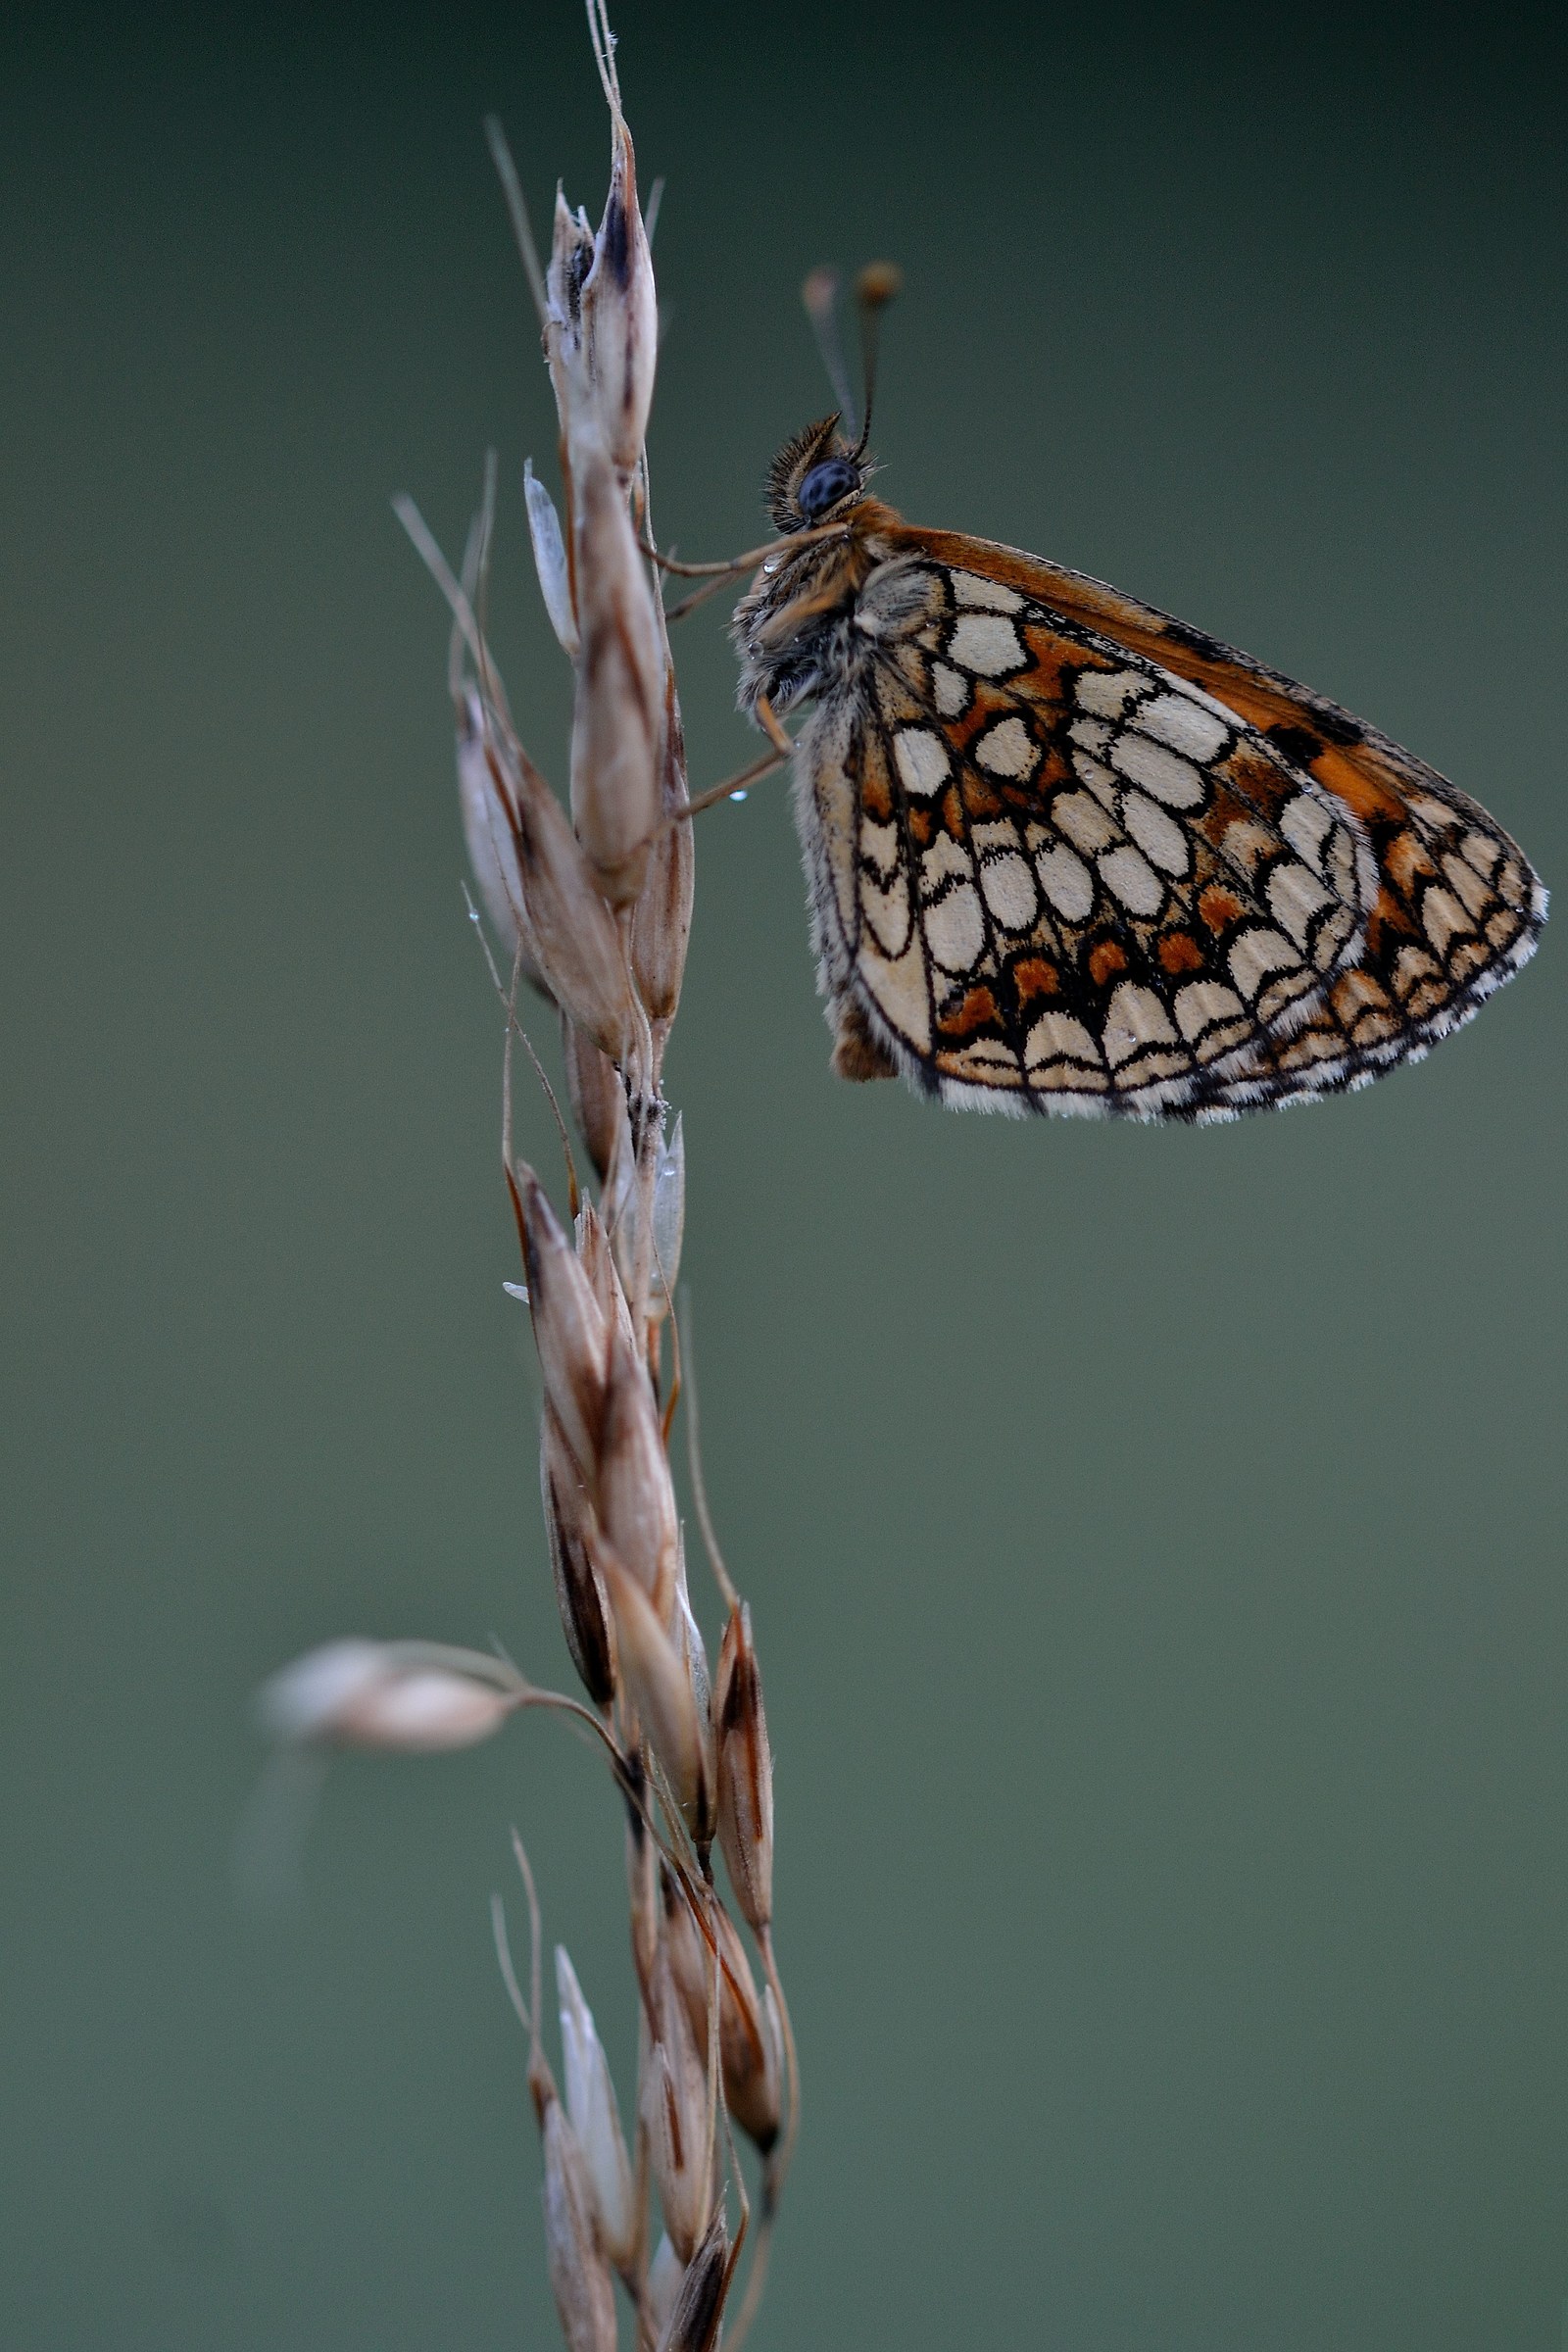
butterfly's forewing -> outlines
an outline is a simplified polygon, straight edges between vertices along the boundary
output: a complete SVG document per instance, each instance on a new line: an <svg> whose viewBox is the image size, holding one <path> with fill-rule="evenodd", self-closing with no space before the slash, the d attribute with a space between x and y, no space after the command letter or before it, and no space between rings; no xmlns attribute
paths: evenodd
<svg viewBox="0 0 1568 2352"><path fill-rule="evenodd" d="M1144 658L1066 620L1005 582L912 553L873 570L857 599L852 659L824 679L806 746L807 840L814 845L817 931L830 990L853 1001L893 1061L948 1100L1003 1107L1182 1115L1248 1068L1260 1043L1298 1030L1360 951L1378 881L1364 828L1234 713Z"/></svg>
<svg viewBox="0 0 1568 2352"><path fill-rule="evenodd" d="M968 537L898 526L883 536L896 564L868 581L861 604L930 598L930 612L884 628L877 667L881 700L860 753L872 804L883 772L898 773L894 683L932 708L959 806L998 793L1042 884L1040 829L1096 794L1118 838L1065 843L1095 873L1093 908L1048 902L1042 912L1071 953L1056 964L1056 996L1028 1001L1086 1031L1095 1054L1061 1025L1079 1059L1071 1077L1053 1075L1025 1021L1009 936L988 917L975 984L1003 992L992 1020L971 1001L972 1037L957 1039L947 968L930 957L929 1043L900 1032L894 1051L948 1095L972 1085L1047 1105L1210 1117L1357 1083L1425 1048L1465 1018L1531 955L1546 895L1517 847L1485 811L1413 756L1308 690L1115 590L1041 560ZM1117 849L1151 797L1187 839L1190 871L1147 858L1169 886L1161 903ZM1310 936L1299 928L1312 887L1291 884L1237 812L1265 833L1270 825L1359 922L1348 945L1320 908ZM1134 772L1162 731L1203 777L1202 798L1160 798ZM1102 980L1118 945L1128 953L1126 1006L1161 1028L1146 999L1153 996L1175 1037L1150 1036L1129 1054ZM986 729L999 716L1014 715L1042 756L1029 777L986 775ZM1230 989L1248 1007L1245 1036L1217 995L1215 1023L1191 1035L1202 1000L1182 989ZM1260 924L1295 943L1300 962L1246 984L1260 956L1281 951L1255 935ZM1231 930L1204 921L1204 893L1218 881L1243 901ZM980 892L1003 838L981 816L972 834ZM1336 869L1347 834L1354 846L1358 880ZM875 932L861 977L877 1003ZM1097 747L1087 720L1110 722L1114 742ZM868 803L866 852L873 867L881 852ZM911 873L923 845L910 838L904 858ZM951 838L953 793L939 803ZM1313 849L1325 815L1330 849Z"/></svg>

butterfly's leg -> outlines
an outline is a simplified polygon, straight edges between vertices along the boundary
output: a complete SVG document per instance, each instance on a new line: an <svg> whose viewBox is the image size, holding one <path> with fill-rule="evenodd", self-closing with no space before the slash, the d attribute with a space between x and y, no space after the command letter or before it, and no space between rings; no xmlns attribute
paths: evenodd
<svg viewBox="0 0 1568 2352"><path fill-rule="evenodd" d="M794 745L765 697L759 697L756 709L758 720L774 748L752 765L692 799L669 818L669 822L685 821L695 814L756 782L775 770L793 756Z"/></svg>

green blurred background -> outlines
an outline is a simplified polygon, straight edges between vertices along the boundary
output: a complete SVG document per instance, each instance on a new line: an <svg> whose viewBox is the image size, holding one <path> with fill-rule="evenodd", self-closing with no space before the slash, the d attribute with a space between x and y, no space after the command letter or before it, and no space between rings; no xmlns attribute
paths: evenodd
<svg viewBox="0 0 1568 2352"><path fill-rule="evenodd" d="M533 1370L496 1161L500 1026L462 910L441 608L387 506L406 487L456 549L492 443L504 467L496 627L533 751L560 777L567 689L529 573L519 469L554 441L546 387L479 118L501 111L541 219L558 173L598 214L607 131L576 8L150 7L10 15L2 42L5 981L4 2236L0 2337L10 2352L287 2352L553 2343L520 2041L497 1984L485 1910L516 1820L623 2076L632 2045L616 1815L593 1759L537 1720L466 1758L338 1769L309 1843L303 1910L258 1919L235 1904L229 1854L258 1764L246 1694L280 1659L340 1631L504 1641L538 1674L566 1675L536 1516ZM1039 2343L1074 2352L1555 2348L1568 2293L1568 1755L1563 1599L1563 989L1559 942L1434 1060L1351 1101L1202 1134L968 1119L830 1080L783 790L702 820L698 924L669 1084L685 1114L710 1490L758 1626L778 1760L780 1941L806 2063L806 2127L758 2346ZM1533 12L621 5L622 73L644 172L670 175L657 250L669 323L652 447L660 523L692 556L748 544L773 446L827 404L795 291L810 264L902 261L877 430L887 495L917 518L1008 538L1113 580L1321 686L1451 772L1562 878L1562 25ZM749 759L718 613L690 622L679 649L696 787ZM522 1140L554 1167L548 1120L530 1098Z"/></svg>

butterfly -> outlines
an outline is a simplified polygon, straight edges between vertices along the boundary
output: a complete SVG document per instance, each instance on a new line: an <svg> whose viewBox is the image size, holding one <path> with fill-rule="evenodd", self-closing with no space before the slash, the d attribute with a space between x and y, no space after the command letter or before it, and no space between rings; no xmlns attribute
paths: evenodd
<svg viewBox="0 0 1568 2352"><path fill-rule="evenodd" d="M850 1080L900 1075L953 1106L1208 1122L1365 1085L1457 1028L1534 953L1547 895L1520 850L1488 813L1420 760L1321 696L1181 621L1081 573L985 539L912 526L869 491L865 441L841 432L842 408L791 440L772 463L766 496L779 538L734 613L742 707L790 754L821 987L835 1033L834 1069ZM781 714L811 706L792 745Z"/></svg>

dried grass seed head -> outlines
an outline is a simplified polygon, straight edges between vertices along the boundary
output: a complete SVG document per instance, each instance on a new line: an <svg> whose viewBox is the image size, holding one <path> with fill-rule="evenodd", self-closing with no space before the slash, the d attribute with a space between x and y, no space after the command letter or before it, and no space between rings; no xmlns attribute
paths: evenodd
<svg viewBox="0 0 1568 2352"><path fill-rule="evenodd" d="M438 1660L421 1654L421 1646L345 1638L308 1652L270 1678L258 1693L257 1711L264 1730L280 1742L424 1754L467 1747L493 1735L515 1709L520 1685L495 1661L475 1655L471 1673L445 1655Z"/></svg>

